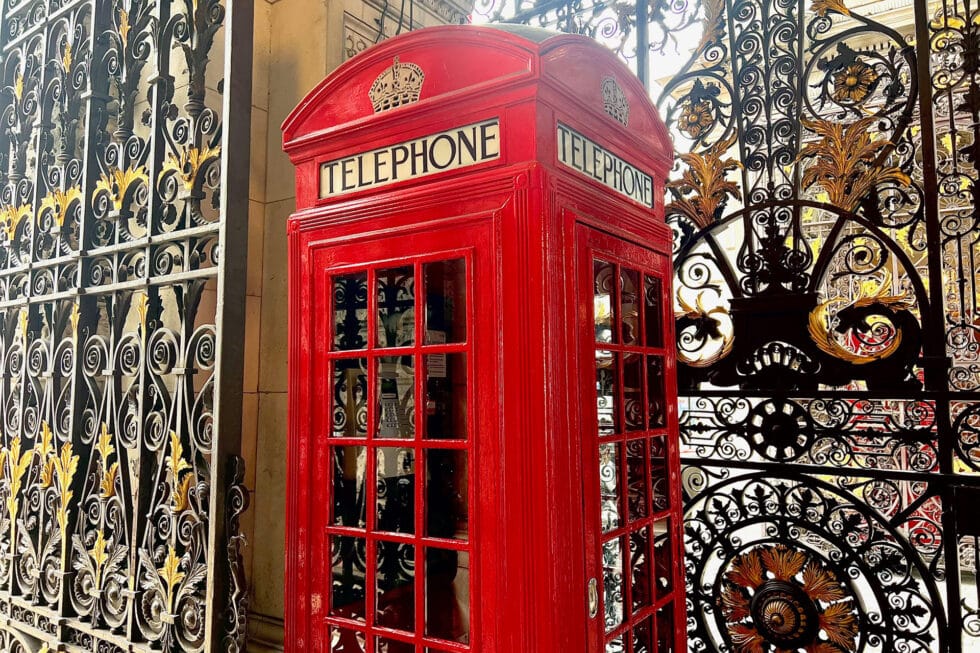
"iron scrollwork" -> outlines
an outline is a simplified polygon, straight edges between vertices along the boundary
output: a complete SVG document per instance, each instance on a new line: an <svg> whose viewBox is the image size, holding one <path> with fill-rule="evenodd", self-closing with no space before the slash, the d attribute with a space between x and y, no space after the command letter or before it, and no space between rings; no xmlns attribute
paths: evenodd
<svg viewBox="0 0 980 653"><path fill-rule="evenodd" d="M220 335L216 329L216 302L233 301L234 292L220 291L222 225L223 169L222 73L209 63L220 31L230 32L220 0L157 3L146 0L5 0L0 3L0 416L0 593L10 625L2 649L35 652L63 643L94 652L132 650L205 651L210 624L240 649L244 622L238 516L248 503L234 474L228 484L239 499L216 508L211 497L220 459L215 420ZM208 605L207 591L224 564L231 579L230 605ZM212 520L228 515L229 543L213 542Z"/></svg>

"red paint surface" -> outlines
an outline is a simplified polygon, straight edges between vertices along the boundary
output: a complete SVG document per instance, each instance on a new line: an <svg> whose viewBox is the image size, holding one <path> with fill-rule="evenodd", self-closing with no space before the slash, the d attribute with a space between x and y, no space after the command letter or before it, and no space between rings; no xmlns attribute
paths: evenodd
<svg viewBox="0 0 980 653"><path fill-rule="evenodd" d="M658 607L673 606L673 624L653 636L655 651L684 651L685 629L675 371L676 361L672 348L636 351L664 356L667 394L667 427L620 435L620 441L664 435L668 445L670 509L600 536L592 259L658 276L663 281L662 312L665 343L673 343L669 230L663 222L663 183L672 158L666 132L638 81L610 52L582 36L555 36L537 43L493 28L447 27L423 30L392 39L346 63L309 94L283 125L285 147L297 168L297 210L289 221L290 353L286 597L287 651L328 651L331 627L365 634L365 651L375 651L379 633L409 651L600 653L621 632L649 618ZM392 630L376 623L370 590L365 620L352 620L331 603L330 535L365 537L369 556L381 542L398 541L424 548L435 541L422 535L379 534L370 513L364 530L331 524L332 487L328 448L339 443L372 447L381 442L331 438L331 362L348 354L331 350L331 275L367 269L370 283L376 270L458 257L468 261L466 342L425 348L427 352L463 352L469 362L468 434L444 446L468 452L469 540L436 543L470 555L470 644L449 643L426 635L422 583L416 581L413 628ZM489 119L500 118L501 156L492 162L323 200L318 198L319 163ZM670 517L671 591L605 633L602 605L596 618L588 618L587 582L595 576L602 596L601 542L653 524L660 517ZM560 121L655 177L653 211L557 163L555 129ZM366 91L395 56L426 71L420 102L374 114ZM631 106L627 128L603 112L601 79L612 75L622 87ZM417 426L415 439L396 443L424 457L428 446ZM424 498L418 488L414 496L417 525L425 519ZM374 401L369 401L368 431L379 417ZM421 355L424 348L416 343L398 354ZM364 357L385 354L372 343ZM620 482L625 512L626 468ZM425 330L419 315L415 343Z"/></svg>

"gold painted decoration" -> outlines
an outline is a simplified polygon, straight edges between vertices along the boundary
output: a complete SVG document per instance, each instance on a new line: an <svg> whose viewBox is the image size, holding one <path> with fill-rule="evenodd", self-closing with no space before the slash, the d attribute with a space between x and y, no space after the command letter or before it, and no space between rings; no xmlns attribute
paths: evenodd
<svg viewBox="0 0 980 653"><path fill-rule="evenodd" d="M677 126L680 131L693 139L697 139L709 132L716 122L712 106L710 102L704 100L696 102L687 102L684 107L678 120Z"/></svg>
<svg viewBox="0 0 980 653"><path fill-rule="evenodd" d="M822 17L829 12L837 13L848 16L852 13L846 6L842 0L814 0L811 4L811 11Z"/></svg>
<svg viewBox="0 0 980 653"><path fill-rule="evenodd" d="M721 141L706 149L703 153L693 152L682 154L678 157L686 166L681 178L669 181L666 186L673 199L666 207L666 215L681 214L688 218L701 228L706 228L718 219L729 197L741 201L741 193L738 185L726 178L728 173L741 168L742 164L735 159L726 157L726 152L735 142L736 135L733 133L728 139Z"/></svg>
<svg viewBox="0 0 980 653"><path fill-rule="evenodd" d="M124 8L119 8L118 13L119 20L118 23L118 31L124 48L127 45L129 33L131 29L128 12Z"/></svg>
<svg viewBox="0 0 980 653"><path fill-rule="evenodd" d="M783 544L768 544L755 547L734 557L725 569L719 603L733 651L737 653L789 653L801 650L811 653L850 653L857 650L858 622L854 601L849 589L823 561L808 551Z"/></svg>
<svg viewBox="0 0 980 653"><path fill-rule="evenodd" d="M131 191L139 184L148 184L149 180L148 174L144 166L139 166L135 168L113 169L107 174L103 174L97 182L95 189L95 195L106 194L111 202L112 208L121 212Z"/></svg>
<svg viewBox="0 0 980 653"><path fill-rule="evenodd" d="M65 72L69 72L72 64L73 57L72 50L72 46L71 42L66 40L65 49L62 58L62 64Z"/></svg>
<svg viewBox="0 0 980 653"><path fill-rule="evenodd" d="M713 365L730 354L734 347L735 339L734 327L728 307L719 299L715 299L715 305L708 307L707 291L697 292L693 305L685 299L683 286L678 283L675 298L674 318L678 321L679 336L684 340L687 329L686 324L679 321L683 319L703 326L698 329L700 336L692 336L692 340L702 341L699 347L692 351L682 346L678 348L678 360L686 365L697 368L705 368Z"/></svg>
<svg viewBox="0 0 980 653"><path fill-rule="evenodd" d="M833 100L839 103L847 102L854 103L859 103L866 99L874 87L879 78L873 67L857 59L833 74L833 89L832 96Z"/></svg>
<svg viewBox="0 0 980 653"><path fill-rule="evenodd" d="M860 285L858 297L832 313L833 304L840 304L842 300L831 300L819 303L808 315L808 332L811 339L822 352L839 359L857 365L864 365L889 358L898 351L902 344L903 336L901 329L888 316L896 311L908 311L913 305L906 295L891 295L891 276L886 274L881 281L867 280ZM878 305L882 313L869 313L863 318L865 328L872 333L887 334L885 338L871 345L865 341L850 339L853 348L845 346L834 337L832 325L835 315L846 308L867 309ZM845 331L845 336L851 334L855 324Z"/></svg>
<svg viewBox="0 0 980 653"><path fill-rule="evenodd" d="M40 205L40 212L42 216L50 211L54 222L59 228L63 228L65 220L70 208L76 203L80 203L83 196L81 189L77 186L73 186L64 191L57 189L53 191L43 198Z"/></svg>
<svg viewBox="0 0 980 653"><path fill-rule="evenodd" d="M33 208L31 204L26 204L17 207L9 206L0 206L0 223L7 237L8 243L14 241L17 229L23 220L29 218L33 215Z"/></svg>
<svg viewBox="0 0 980 653"><path fill-rule="evenodd" d="M220 157L221 146L212 148L208 146L200 148L194 147L183 147L178 154L172 154L164 161L160 176L161 180L168 175L174 175L181 181L184 188L188 191L193 189L199 177L199 173L209 164Z"/></svg>
<svg viewBox="0 0 980 653"><path fill-rule="evenodd" d="M894 146L887 140L873 138L873 127L877 119L871 115L848 125L822 120L803 119L803 125L819 137L803 146L797 161L811 160L803 172L802 182L803 188L818 187L828 195L828 204L849 211L855 210L863 199L875 193L880 184L896 184L906 188L911 182L909 176L899 168L888 164L884 160L884 153Z"/></svg>
<svg viewBox="0 0 980 653"><path fill-rule="evenodd" d="M18 102L22 99L24 87L24 79L23 74L18 74L14 82L13 90L15 98Z"/></svg>

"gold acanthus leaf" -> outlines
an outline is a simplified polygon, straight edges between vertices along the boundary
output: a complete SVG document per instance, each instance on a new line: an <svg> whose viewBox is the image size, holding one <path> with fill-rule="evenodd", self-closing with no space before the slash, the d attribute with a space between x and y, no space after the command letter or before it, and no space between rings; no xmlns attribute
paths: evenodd
<svg viewBox="0 0 980 653"><path fill-rule="evenodd" d="M115 209L122 210L128 192L131 186L138 183L149 184L149 178L144 165L136 168L128 168L124 170L114 169L108 174L102 174L95 187L96 195L102 192L107 193Z"/></svg>
<svg viewBox="0 0 980 653"><path fill-rule="evenodd" d="M30 218L33 214L33 208L31 204L27 204L17 207L8 206L0 207L0 225L7 236L8 242L12 242L16 235L17 226L26 218Z"/></svg>
<svg viewBox="0 0 980 653"><path fill-rule="evenodd" d="M726 179L728 173L743 167L740 162L731 158L724 158L728 149L736 142L737 134L733 132L729 138L714 144L703 152L692 152L679 155L679 158L686 166L681 178L667 182L667 189L673 192L674 198L666 208L666 214L682 214L702 228L709 226L719 217L715 214L729 196L741 200L739 185Z"/></svg>
<svg viewBox="0 0 980 653"><path fill-rule="evenodd" d="M731 569L726 574L726 578L737 586L754 589L759 587L765 580L764 572L760 556L758 550L752 550L738 557L732 565Z"/></svg>
<svg viewBox="0 0 980 653"><path fill-rule="evenodd" d="M128 36L131 29L128 12L121 7L118 12L119 16L119 27L118 29L124 49L128 42Z"/></svg>
<svg viewBox="0 0 980 653"><path fill-rule="evenodd" d="M78 326L80 318L80 306L77 301L73 306L72 311L70 315L70 321L72 329L73 334L77 334Z"/></svg>
<svg viewBox="0 0 980 653"><path fill-rule="evenodd" d="M103 463L107 463L109 457L113 455L115 451L115 448L112 443L113 437L109 431L108 426L104 421L101 426L101 431L96 448L102 459Z"/></svg>
<svg viewBox="0 0 980 653"><path fill-rule="evenodd" d="M803 570L803 590L811 599L826 602L840 601L846 596L840 584L829 571L818 563L810 561Z"/></svg>
<svg viewBox="0 0 980 653"><path fill-rule="evenodd" d="M874 139L872 127L876 120L873 115L847 125L823 120L802 119L803 125L818 136L818 140L807 143L799 153L797 160L813 159L804 172L802 179L803 189L818 185L828 196L828 201L831 205L852 212L863 199L873 193L878 185L889 182L907 187L911 182L909 176L897 167L878 162L885 150L892 147L892 143L884 139Z"/></svg>
<svg viewBox="0 0 980 653"><path fill-rule="evenodd" d="M858 631L858 623L852 604L849 600L832 604L826 607L819 619L820 628L824 631L829 639L846 651L851 651L855 649L855 642Z"/></svg>
<svg viewBox="0 0 980 653"><path fill-rule="evenodd" d="M97 572L99 571L108 559L107 547L108 543L105 537L103 530L99 529L97 532L96 540L92 548L88 552L92 559Z"/></svg>
<svg viewBox="0 0 980 653"><path fill-rule="evenodd" d="M149 298L146 292L138 294L136 298L136 309L140 319L140 323L145 333L148 312Z"/></svg>
<svg viewBox="0 0 980 653"><path fill-rule="evenodd" d="M39 456L42 460L47 460L50 454L55 450L53 444L53 433L47 421L42 421L41 426L41 436L40 440L35 446L36 449Z"/></svg>
<svg viewBox="0 0 980 653"><path fill-rule="evenodd" d="M814 0L811 4L811 11L824 18L828 12L835 12L844 15L849 16L851 12L845 5L842 0Z"/></svg>
<svg viewBox="0 0 980 653"><path fill-rule="evenodd" d="M15 79L13 89L15 97L18 102L22 99L24 87L24 79L23 74L18 74Z"/></svg>
<svg viewBox="0 0 980 653"><path fill-rule="evenodd" d="M190 468L190 464L183 459L183 448L180 437L173 429L170 433L171 447L171 453L166 459L171 471L174 484L179 483L181 472Z"/></svg>
<svg viewBox="0 0 980 653"><path fill-rule="evenodd" d="M65 47L65 51L62 58L62 62L65 72L69 72L71 67L73 54L72 51L72 45L70 41L67 41Z"/></svg>
<svg viewBox="0 0 980 653"><path fill-rule="evenodd" d="M118 462L113 462L105 471L100 482L100 497L106 499L113 497L116 493L115 481L118 475Z"/></svg>
<svg viewBox="0 0 980 653"><path fill-rule="evenodd" d="M783 546L766 547L762 552L762 561L767 570L773 574L777 580L788 581L801 571L807 559L802 552Z"/></svg>
<svg viewBox="0 0 980 653"><path fill-rule="evenodd" d="M206 146L202 148L192 147L185 147L177 154L172 154L165 160L160 174L161 178L167 174L172 173L182 180L185 189L189 190L193 189L200 170L209 162L220 157L221 146L213 147Z"/></svg>
<svg viewBox="0 0 980 653"><path fill-rule="evenodd" d="M194 480L194 474L189 473L184 475L183 479L175 485L172 496L173 509L175 513L180 513L190 508L190 503L189 496L191 486Z"/></svg>
<svg viewBox="0 0 980 653"><path fill-rule="evenodd" d="M168 610L172 608L174 588L185 578L185 573L180 570L180 566L181 558L177 556L175 549L172 545L168 550L167 556L162 567L157 570L161 578L166 585L168 590Z"/></svg>
<svg viewBox="0 0 980 653"><path fill-rule="evenodd" d="M40 212L52 211L55 221L59 228L64 227L64 222L73 203L81 200L83 196L81 189L76 186L67 188L66 192L58 189L48 194L42 201L40 205Z"/></svg>

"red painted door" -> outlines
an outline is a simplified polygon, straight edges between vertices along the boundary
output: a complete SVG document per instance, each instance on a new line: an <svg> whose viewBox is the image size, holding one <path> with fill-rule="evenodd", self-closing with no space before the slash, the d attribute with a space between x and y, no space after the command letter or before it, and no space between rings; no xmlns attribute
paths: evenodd
<svg viewBox="0 0 980 653"><path fill-rule="evenodd" d="M676 409L669 397L676 396L675 358L668 345L673 342L670 295L671 268L668 257L581 225L576 230L577 284L579 297L582 412L580 423L583 454L590 653L680 653L684 627L683 572Z"/></svg>
<svg viewBox="0 0 980 653"><path fill-rule="evenodd" d="M310 572L324 605L325 618L314 625L314 650L335 653L407 653L468 650L479 640L481 625L473 606L479 583L481 527L475 511L481 450L476 437L493 438L492 412L482 393L481 365L493 365L492 337L481 336L492 324L489 222L383 238L343 239L343 243L327 243L314 254L317 304L325 309L313 316L314 398L312 433L318 434L315 533Z"/></svg>

